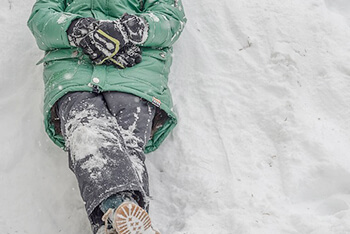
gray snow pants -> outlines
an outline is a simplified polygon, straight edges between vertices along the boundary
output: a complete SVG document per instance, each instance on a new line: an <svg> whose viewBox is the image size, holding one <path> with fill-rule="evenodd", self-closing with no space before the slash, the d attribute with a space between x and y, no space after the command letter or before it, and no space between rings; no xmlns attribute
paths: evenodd
<svg viewBox="0 0 350 234"><path fill-rule="evenodd" d="M148 102L136 96L127 93L115 92L94 93L86 92L74 92L67 94L58 101L57 105L61 126L62 133L65 138L69 157L69 166L77 178L82 198L94 232L102 225L101 218L103 214L98 205L110 196L125 191L132 192L134 198L143 208L148 209L147 199L149 194L148 174L145 165L145 157L143 150L150 137L152 124L155 113L155 107Z"/></svg>

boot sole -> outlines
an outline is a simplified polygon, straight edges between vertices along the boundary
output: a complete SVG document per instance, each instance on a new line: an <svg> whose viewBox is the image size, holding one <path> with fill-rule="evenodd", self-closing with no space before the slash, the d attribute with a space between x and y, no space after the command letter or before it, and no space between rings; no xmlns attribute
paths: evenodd
<svg viewBox="0 0 350 234"><path fill-rule="evenodd" d="M151 220L147 212L135 203L129 202L125 202L119 206L115 213L115 227L118 234L159 234L161 233L153 229L151 224Z"/></svg>

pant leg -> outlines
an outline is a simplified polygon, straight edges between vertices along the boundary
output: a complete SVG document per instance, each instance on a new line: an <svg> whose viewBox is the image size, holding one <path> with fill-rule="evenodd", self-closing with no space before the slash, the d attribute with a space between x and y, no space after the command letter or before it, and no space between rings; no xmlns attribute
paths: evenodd
<svg viewBox="0 0 350 234"><path fill-rule="evenodd" d="M147 196L149 195L149 182L147 170L145 164L145 158L144 149L150 138L153 120L156 110L154 105L141 98L128 93L114 92L105 92L103 94L108 108L112 115L116 118L128 152L137 170L140 179L144 187L143 188ZM146 204L145 209L148 209L148 204Z"/></svg>
<svg viewBox="0 0 350 234"><path fill-rule="evenodd" d="M142 195L140 199L147 197L148 192L144 188L148 187L148 181L140 180L139 170L130 156L116 119L111 113L107 107L103 95L94 93L84 92L76 92L65 95L58 103L58 111L61 122L61 128L68 148L70 163L70 167L75 174L78 182L82 198L85 203L86 210L93 225L95 230L101 225L101 214L98 205L107 198L114 194L125 191L135 191ZM140 204L147 202L141 200Z"/></svg>
<svg viewBox="0 0 350 234"><path fill-rule="evenodd" d="M156 109L154 105L145 100L141 98L128 93L116 92L105 92L103 94L108 108L111 114L116 117L118 124L122 129L122 133L123 133L126 140L127 146L131 151L136 150L140 151L141 150L143 151L147 143L150 138L152 126L153 119L155 115Z"/></svg>

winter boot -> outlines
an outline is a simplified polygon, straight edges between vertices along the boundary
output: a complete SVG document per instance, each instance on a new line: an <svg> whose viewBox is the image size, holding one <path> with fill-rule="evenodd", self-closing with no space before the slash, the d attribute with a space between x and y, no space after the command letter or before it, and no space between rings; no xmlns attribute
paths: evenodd
<svg viewBox="0 0 350 234"><path fill-rule="evenodd" d="M160 232L156 230L152 227L150 218L147 212L135 203L129 201L125 201L116 209L109 209L105 214L102 219L105 223L105 227L111 227L112 225L114 231L115 229L118 234L160 234ZM109 230L106 229L107 234Z"/></svg>

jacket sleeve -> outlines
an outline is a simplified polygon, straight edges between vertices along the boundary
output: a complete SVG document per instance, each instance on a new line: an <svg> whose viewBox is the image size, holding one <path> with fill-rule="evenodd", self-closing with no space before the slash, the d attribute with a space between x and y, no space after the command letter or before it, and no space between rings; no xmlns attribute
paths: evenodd
<svg viewBox="0 0 350 234"><path fill-rule="evenodd" d="M70 24L73 20L77 18L81 18L81 16L74 14L64 12L65 8L65 0L37 0L33 7L32 12L28 21L27 24L34 36L36 40L37 44L39 48L46 51L55 49L60 48L70 48L70 46L66 32Z"/></svg>
<svg viewBox="0 0 350 234"><path fill-rule="evenodd" d="M181 0L144 0L143 11L140 15L144 17L147 21L149 26L148 33L148 37L146 41L142 46L149 47L167 47L172 46L174 42L178 39L184 27L187 20L185 14Z"/></svg>

